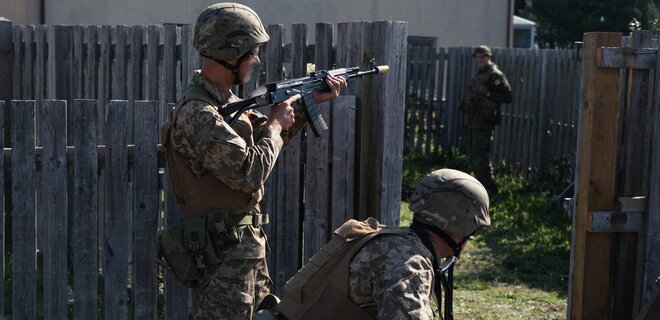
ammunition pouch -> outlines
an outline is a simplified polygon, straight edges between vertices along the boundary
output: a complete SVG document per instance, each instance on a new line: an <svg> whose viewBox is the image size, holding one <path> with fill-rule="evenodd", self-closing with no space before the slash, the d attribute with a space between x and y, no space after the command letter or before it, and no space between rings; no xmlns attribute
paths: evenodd
<svg viewBox="0 0 660 320"><path fill-rule="evenodd" d="M203 280L212 265L216 265L222 262L223 251L228 247L240 243L241 229L246 225L259 226L268 222L267 214L249 215L245 214L237 215L231 214L229 210L217 209L210 211L202 217L186 219L185 223L173 226L159 233L158 240L158 255L163 258L176 277L186 285L191 286Z"/></svg>

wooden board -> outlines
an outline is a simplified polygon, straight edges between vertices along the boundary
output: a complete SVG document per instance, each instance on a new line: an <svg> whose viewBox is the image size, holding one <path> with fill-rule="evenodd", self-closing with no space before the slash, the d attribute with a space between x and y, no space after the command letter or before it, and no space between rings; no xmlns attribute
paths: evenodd
<svg viewBox="0 0 660 320"><path fill-rule="evenodd" d="M361 128L359 162L360 160L359 197L358 210L378 218L384 224L398 226L399 222L401 193L403 137L403 124L405 93L406 57L408 26L406 22L372 22L366 36L365 55L374 57L380 63L390 65L390 72L384 75L372 77L368 82L368 89L363 91L366 101L360 109L360 119L358 124Z"/></svg>
<svg viewBox="0 0 660 320"><path fill-rule="evenodd" d="M12 227L12 258L13 262L12 271L12 303L13 317L17 319L36 319L36 274L35 270L36 264L36 245L35 241L36 209L35 204L36 174L34 150L35 144L35 133L34 129L35 107L34 101L16 101L12 101L12 144L14 151L12 155L12 196L13 200Z"/></svg>
<svg viewBox="0 0 660 320"><path fill-rule="evenodd" d="M156 319L157 298L158 292L156 257L160 194L158 186L158 161L156 145L158 144L158 104L154 101L137 101L135 105L135 142L134 197L133 211L134 215L134 265L135 271L134 283L135 319Z"/></svg>
<svg viewBox="0 0 660 320"><path fill-rule="evenodd" d="M621 41L621 33L586 33L584 44L584 92L585 98L580 123L580 147L578 160L580 168L576 187L577 201L575 228L577 229L571 248L575 252L571 274L571 302L570 319L598 319L605 318L608 311L610 292L610 280L611 234L589 233L586 230L588 211L611 210L614 202L616 146L618 109L618 95L619 83L617 70L597 68L595 64L595 51L598 46L617 46Z"/></svg>
<svg viewBox="0 0 660 320"><path fill-rule="evenodd" d="M301 154L301 136L305 133L301 133L285 146L277 161L281 175L276 189L278 201L277 214L271 217L271 223L274 219L277 227L275 247L275 251L279 257L287 257L280 259L275 259L274 272L271 276L274 282L274 292L279 295L283 293L282 289L287 280L293 276L301 266L302 262L302 202L303 190L301 181L302 177ZM291 77L295 78L306 76L306 70L307 25L303 24L292 25L292 43L290 57L292 64Z"/></svg>
<svg viewBox="0 0 660 320"><path fill-rule="evenodd" d="M619 181L619 185L624 187L618 191L625 196L632 196L645 195L648 189L648 180L644 178L649 176L649 163L651 128L652 123L649 121L652 117L649 92L652 87L650 83L650 70L632 70L631 75L632 80L629 93L631 95L629 108L623 124L625 147L620 149L621 157L618 159L625 159L623 181ZM615 235L613 250L616 257L613 267L613 287L614 297L612 303L612 317L617 318L631 317L641 306L640 291L635 290L636 274L636 268L641 274L641 268L637 268L637 258L642 255L636 251L644 248L638 246L639 234L628 233ZM635 31L633 35L631 44L633 50L651 46L652 35L651 31ZM635 292L632 296L629 292Z"/></svg>
<svg viewBox="0 0 660 320"><path fill-rule="evenodd" d="M105 220L104 272L105 288L104 304L106 319L126 319L128 302L127 292L128 278L128 265L129 255L128 248L130 228L130 212L128 198L128 187L127 124L128 101L112 101L108 106L106 123L105 184L105 201L106 207Z"/></svg>
<svg viewBox="0 0 660 320"><path fill-rule="evenodd" d="M73 232L76 236L74 237L73 248L74 277L73 281L74 301L74 319L78 320L97 319L97 297L98 293L97 286L98 279L97 244L97 207L98 203L97 192L98 157L97 152L98 139L97 132L97 100L76 100L74 106L76 126L74 130L75 159L74 164L74 192L73 197L79 201L73 201L74 207Z"/></svg>
<svg viewBox="0 0 660 320"><path fill-rule="evenodd" d="M330 173L329 158L329 133L325 132L322 136L316 137L308 130L306 145L305 187L304 232L304 242L303 262L308 261L329 239L330 224L329 220L329 197L330 193L329 184ZM317 23L316 27L315 64L317 70L323 70L331 67L333 60L333 34L332 23ZM324 103L317 106L327 122L330 118L330 103Z"/></svg>
<svg viewBox="0 0 660 320"><path fill-rule="evenodd" d="M13 94L13 85L14 81L13 70L14 66L13 41L13 23L10 21L0 21L0 79L4 79L0 83L0 100L5 102L8 106Z"/></svg>
<svg viewBox="0 0 660 320"><path fill-rule="evenodd" d="M68 305L67 286L67 264L68 260L67 235L68 227L67 182L66 139L65 132L62 128L62 123L66 123L66 100L44 100L39 117L42 125L40 133L43 149L42 172L48 172L42 175L40 190L39 206L40 216L44 221L39 237L43 239L42 243L43 257L44 319L60 319L67 318Z"/></svg>
<svg viewBox="0 0 660 320"><path fill-rule="evenodd" d="M5 292L5 254L6 250L5 245L6 241L5 228L6 224L5 222L6 216L5 205L5 201L4 197L0 197L0 292ZM6 111L6 106L4 101L0 99L0 143L4 145L4 134L5 124L4 120ZM0 194L5 194L5 174L0 174ZM5 306L4 299L0 299L0 315L4 315ZM5 162L4 164L4 159L0 159L0 166L2 170L0 172L4 172Z"/></svg>
<svg viewBox="0 0 660 320"><path fill-rule="evenodd" d="M642 303L649 303L654 289L656 292L656 310L658 310L658 290L655 284L656 279L660 273L660 258L657 253L660 249L660 148L656 148L660 143L660 83L658 80L660 76L660 55L657 55L654 84L652 87L655 92L655 97L652 103L652 132L651 143L652 147L650 157L651 166L649 175L648 204L646 226L646 236L643 244L645 248L644 258L639 261L644 261L642 281Z"/></svg>
<svg viewBox="0 0 660 320"><path fill-rule="evenodd" d="M356 112L354 96L340 96L332 103L333 117L331 123L331 152L332 156L330 169L332 173L330 181L330 187L331 195L329 211L331 216L330 222L331 226L330 230L335 230L348 220L355 216L355 121Z"/></svg>
<svg viewBox="0 0 660 320"><path fill-rule="evenodd" d="M164 295L165 313L165 320L172 320L187 319L189 307L188 299L190 293L174 275L169 271L161 269L164 274L164 285L165 291ZM167 167L165 168L163 192L164 198L165 220L164 227L172 226L183 223L184 219L184 208L177 203L172 187L170 174ZM173 109L175 104L168 104L167 109ZM171 114L168 111L167 118L168 120Z"/></svg>

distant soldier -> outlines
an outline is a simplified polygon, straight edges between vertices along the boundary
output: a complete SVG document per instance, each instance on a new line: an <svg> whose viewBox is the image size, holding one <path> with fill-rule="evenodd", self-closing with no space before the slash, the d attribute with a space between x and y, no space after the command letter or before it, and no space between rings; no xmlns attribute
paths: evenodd
<svg viewBox="0 0 660 320"><path fill-rule="evenodd" d="M459 107L460 111L466 113L468 117L468 152L471 159L472 169L476 177L486 188L491 195L497 194L497 186L494 180L489 158L493 133L495 126L499 125L501 121L500 104L505 103L512 103L512 97L511 88L506 77L492 61L492 53L489 47L482 45L475 49L473 56L479 71L469 83Z"/></svg>
<svg viewBox="0 0 660 320"><path fill-rule="evenodd" d="M244 113L233 126L225 122L219 111L227 104L241 100L231 91L232 86L246 83L252 75L254 67L260 63L259 47L268 41L269 37L257 13L247 6L236 3L219 3L208 7L200 14L195 25L194 46L202 57L202 68L193 73L191 83L174 109L170 125L164 125L162 133L173 189L178 200L184 205L187 218L183 235L175 233L176 229L162 237L161 247L176 275L190 287L195 287L199 297L196 319L251 319L254 310L269 292L271 282L266 264L266 237L261 227L268 219L258 206L264 195L264 184L274 166L281 150L306 124L306 119L296 102L301 96L295 96L270 108L268 117L254 110ZM330 91L315 95L317 104L334 99L346 85L346 80L329 76L326 81Z"/></svg>
<svg viewBox="0 0 660 320"><path fill-rule="evenodd" d="M480 227L490 225L489 202L487 191L475 178L463 172L450 169L442 169L430 173L421 181L411 199L410 208L414 213L413 224L408 228L388 228L372 218L362 221L350 220L335 231L333 237L285 286L285 296L273 313L263 309L255 319L339 319L343 320L362 319L434 319L435 315L431 305L434 293L438 300L442 295L442 285L451 298L453 264L459 257L466 244ZM445 319L452 319L451 303L448 299L445 303Z"/></svg>

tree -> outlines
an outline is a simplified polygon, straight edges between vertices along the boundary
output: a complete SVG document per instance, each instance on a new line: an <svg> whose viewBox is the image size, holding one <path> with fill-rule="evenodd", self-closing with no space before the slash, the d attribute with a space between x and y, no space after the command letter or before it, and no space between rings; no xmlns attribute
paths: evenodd
<svg viewBox="0 0 660 320"><path fill-rule="evenodd" d="M628 33L628 23L634 18L640 21L643 29L651 29L653 21L658 17L658 4L660 0L535 0L531 0L531 6L525 5L526 1L521 1L522 14L527 14L526 18L534 19L537 23L538 32L537 41L541 47L568 47L575 41L582 41L583 33L593 31L616 32Z"/></svg>

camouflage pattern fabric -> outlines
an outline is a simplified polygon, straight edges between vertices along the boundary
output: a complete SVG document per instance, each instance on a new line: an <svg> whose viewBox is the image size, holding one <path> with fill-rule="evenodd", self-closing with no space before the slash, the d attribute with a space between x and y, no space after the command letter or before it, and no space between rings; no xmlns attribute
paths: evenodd
<svg viewBox="0 0 660 320"><path fill-rule="evenodd" d="M244 5L236 3L218 3L208 7L201 13L196 22L195 26L194 47L198 50L201 55L223 61L228 61L236 59L255 47L268 41L269 37L258 15L250 8Z"/></svg>
<svg viewBox="0 0 660 320"><path fill-rule="evenodd" d="M494 127L501 123L500 103L512 103L511 87L506 77L494 63L482 68L471 81L466 90L458 110L467 114L468 118L468 149L472 162L473 171L491 194L497 193L497 188L493 178L489 160L490 142Z"/></svg>
<svg viewBox="0 0 660 320"><path fill-rule="evenodd" d="M354 257L349 267L349 294L350 298L364 308L376 307L378 319L434 319L434 312L431 306L431 300L433 295L434 275L432 264L432 254L422 243L418 237L411 233L405 236L395 235L386 235L375 238L362 248Z"/></svg>
<svg viewBox="0 0 660 320"><path fill-rule="evenodd" d="M171 142L174 148L184 159L195 175L199 176L209 174L226 184L234 190L247 193L259 192L263 195L263 185L272 169L283 145L295 136L306 123L304 116L296 116L296 125L281 135L272 135L270 131L265 129L266 116L252 110L244 114L233 127L229 126L220 115L216 107L204 101L193 99L182 105L180 113L171 130ZM250 319L253 307L269 292L268 272L265 266L266 238L261 229L253 226L247 226L242 229L239 244L228 247L222 254L223 263L213 272L205 285L198 289L200 300L198 316L202 319ZM215 85L196 70L191 81L208 92L220 105L241 100L229 91Z"/></svg>
<svg viewBox="0 0 660 320"><path fill-rule="evenodd" d="M271 284L265 258L260 259L236 260L228 260L216 266L206 284L196 289L199 296L197 312L195 318L199 320L219 320L226 319L230 320L247 319L252 319L254 310L268 293Z"/></svg>

